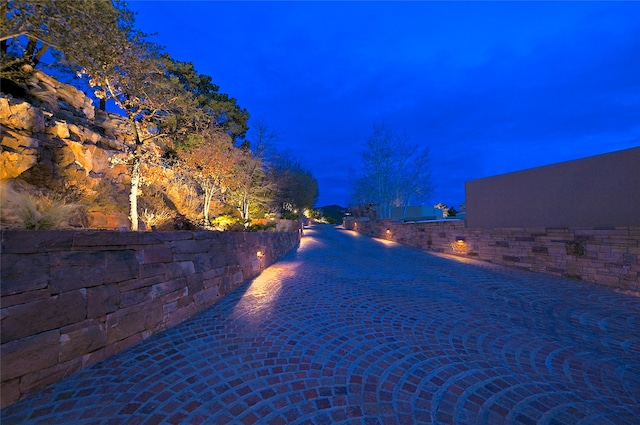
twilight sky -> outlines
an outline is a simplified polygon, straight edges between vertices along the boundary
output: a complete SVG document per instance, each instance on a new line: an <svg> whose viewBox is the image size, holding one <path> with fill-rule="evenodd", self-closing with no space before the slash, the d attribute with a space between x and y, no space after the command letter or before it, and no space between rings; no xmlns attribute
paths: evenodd
<svg viewBox="0 0 640 425"><path fill-rule="evenodd" d="M360 165L359 153L375 122L385 121L396 132L408 135L412 142L430 147L435 190L429 205L440 201L457 208L464 200L464 181L624 149L640 145L640 2L280 2L154 1L130 0L129 8L137 13L137 27L148 33L176 59L193 63L199 72L208 75L255 118L281 133L279 148L292 150L319 181L320 195L317 205L348 204L350 172Z"/></svg>

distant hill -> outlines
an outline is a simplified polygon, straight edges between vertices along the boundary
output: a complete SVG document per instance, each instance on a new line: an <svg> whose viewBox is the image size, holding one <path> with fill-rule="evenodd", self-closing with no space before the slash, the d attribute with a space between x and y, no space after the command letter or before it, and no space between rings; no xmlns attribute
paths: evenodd
<svg viewBox="0 0 640 425"><path fill-rule="evenodd" d="M346 208L338 205L331 205L315 208L322 212L323 217L325 217L329 223L336 224L342 223L343 218L346 212Z"/></svg>

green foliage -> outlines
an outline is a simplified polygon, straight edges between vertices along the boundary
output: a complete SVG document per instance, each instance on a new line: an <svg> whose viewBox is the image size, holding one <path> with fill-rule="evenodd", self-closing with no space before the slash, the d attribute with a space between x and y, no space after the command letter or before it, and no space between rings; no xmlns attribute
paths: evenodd
<svg viewBox="0 0 640 425"><path fill-rule="evenodd" d="M175 60L165 53L162 57L168 75L176 80L183 90L193 95L197 112L193 117L189 117L192 130L199 128L216 127L228 133L234 139L244 137L248 129L249 112L238 105L235 99L230 97L226 94L219 92L219 86L213 83L210 76L198 73L192 63Z"/></svg>
<svg viewBox="0 0 640 425"><path fill-rule="evenodd" d="M239 223L239 218L226 214L225 215L221 215L211 220L211 225L217 230L228 230L229 227L235 225ZM240 224L243 228L245 227L241 224Z"/></svg>
<svg viewBox="0 0 640 425"><path fill-rule="evenodd" d="M336 224L341 223L346 213L346 209L340 206L336 205L330 205L328 206L321 207L313 211L318 211L319 215L317 219L318 221L325 222L329 224Z"/></svg>
<svg viewBox="0 0 640 425"><path fill-rule="evenodd" d="M276 231L277 225L276 221L267 221L263 223L258 223L250 224L237 217L229 215L221 215L211 221L212 226L217 230L232 232L253 232Z"/></svg>
<svg viewBox="0 0 640 425"><path fill-rule="evenodd" d="M300 215L300 214L287 211L284 212L280 214L282 219L293 220L299 220L301 216Z"/></svg>
<svg viewBox="0 0 640 425"><path fill-rule="evenodd" d="M244 232L246 231L246 227L240 222L236 222L228 226L224 229L224 231L231 232Z"/></svg>
<svg viewBox="0 0 640 425"><path fill-rule="evenodd" d="M271 222L271 221L264 224L253 224L246 227L246 231L249 232L256 232L273 231L275 232L277 227L277 223L275 222Z"/></svg>
<svg viewBox="0 0 640 425"><path fill-rule="evenodd" d="M183 138L177 146L180 149L184 151L188 151L193 149L197 147L203 143L203 136L199 134L190 134Z"/></svg>

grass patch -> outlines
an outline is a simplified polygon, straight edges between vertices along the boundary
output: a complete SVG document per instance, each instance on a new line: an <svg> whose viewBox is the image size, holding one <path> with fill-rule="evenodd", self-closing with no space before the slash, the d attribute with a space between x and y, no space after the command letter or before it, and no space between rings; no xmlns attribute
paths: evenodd
<svg viewBox="0 0 640 425"><path fill-rule="evenodd" d="M70 204L57 197L43 193L35 195L30 193L25 190L20 191L7 181L2 181L0 185L1 213L0 218L0 223L7 228L30 230L46 230L69 227L68 222L69 217L81 207L77 204Z"/></svg>

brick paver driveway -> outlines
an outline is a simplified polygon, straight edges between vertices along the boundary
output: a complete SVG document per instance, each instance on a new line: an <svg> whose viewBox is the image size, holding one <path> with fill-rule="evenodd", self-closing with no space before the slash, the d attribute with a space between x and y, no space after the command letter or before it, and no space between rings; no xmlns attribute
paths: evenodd
<svg viewBox="0 0 640 425"><path fill-rule="evenodd" d="M99 424L145 423L324 424L340 423L369 424L640 424L640 298L586 283L430 255L414 249L369 238L324 225L309 229L298 250L197 317L75 375L3 411L2 423Z"/></svg>

